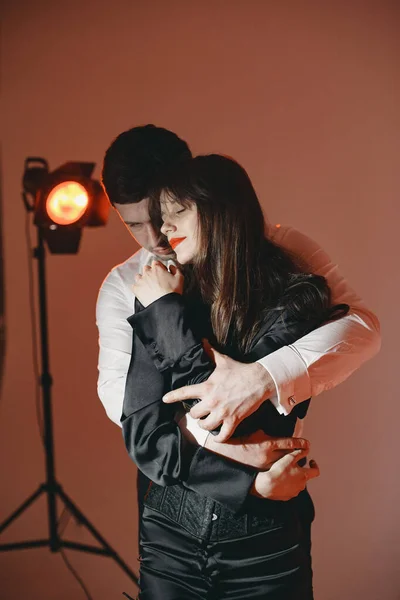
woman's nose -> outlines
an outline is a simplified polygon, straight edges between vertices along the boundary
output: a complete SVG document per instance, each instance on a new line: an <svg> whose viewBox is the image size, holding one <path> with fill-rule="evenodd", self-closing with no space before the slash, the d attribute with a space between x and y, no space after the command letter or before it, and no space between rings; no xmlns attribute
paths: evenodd
<svg viewBox="0 0 400 600"><path fill-rule="evenodd" d="M166 221L162 224L161 228L161 232L165 235L166 235L170 232L176 229L174 225L171 223L167 221Z"/></svg>

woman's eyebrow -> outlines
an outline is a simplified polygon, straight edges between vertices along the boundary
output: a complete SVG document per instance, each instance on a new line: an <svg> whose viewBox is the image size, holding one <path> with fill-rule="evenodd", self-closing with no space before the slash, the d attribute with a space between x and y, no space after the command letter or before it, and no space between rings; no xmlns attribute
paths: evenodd
<svg viewBox="0 0 400 600"><path fill-rule="evenodd" d="M174 210L173 208L170 210L166 209L164 210L161 208L160 210L161 218L164 218L164 216L168 216L174 214Z"/></svg>

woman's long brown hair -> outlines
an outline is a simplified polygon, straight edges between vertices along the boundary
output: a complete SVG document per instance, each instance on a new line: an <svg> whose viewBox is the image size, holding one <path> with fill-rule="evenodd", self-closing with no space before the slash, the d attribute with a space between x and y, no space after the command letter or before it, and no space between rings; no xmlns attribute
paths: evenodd
<svg viewBox="0 0 400 600"><path fill-rule="evenodd" d="M301 320L325 314L330 305L330 293L324 277L302 273L291 257L266 237L264 217L256 193L246 172L238 163L227 157L218 154L197 157L179 164L161 179L151 197L152 215L157 209L162 191L183 207L194 202L198 208L200 251L193 264L186 271L189 292L197 289L203 301L210 306L212 326L215 337L221 346L233 342L241 351L247 351L266 311L275 310L296 314Z"/></svg>

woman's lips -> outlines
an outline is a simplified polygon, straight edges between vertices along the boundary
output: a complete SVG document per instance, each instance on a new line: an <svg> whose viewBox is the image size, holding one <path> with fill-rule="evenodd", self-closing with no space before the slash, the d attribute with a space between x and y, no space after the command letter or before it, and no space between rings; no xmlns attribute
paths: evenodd
<svg viewBox="0 0 400 600"><path fill-rule="evenodd" d="M174 249L183 241L187 238L185 237L175 237L177 238L172 238L169 240L170 246Z"/></svg>

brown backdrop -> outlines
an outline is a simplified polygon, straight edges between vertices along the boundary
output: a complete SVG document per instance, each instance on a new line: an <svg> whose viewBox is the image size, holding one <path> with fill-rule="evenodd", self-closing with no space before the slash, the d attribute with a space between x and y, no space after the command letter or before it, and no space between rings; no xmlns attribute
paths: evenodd
<svg viewBox="0 0 400 600"><path fill-rule="evenodd" d="M35 415L24 213L19 193L24 157L31 155L46 156L53 168L67 160L96 160L99 168L105 148L114 136L130 126L150 122L170 128L189 141L195 153L215 151L231 154L247 167L270 220L293 225L318 240L335 257L353 285L381 317L384 343L381 354L344 384L314 401L306 429L323 474L311 487L318 513L314 531L315 588L317 600L395 600L399 594L398 555L399 494L397 440L398 420L398 261L397 242L399 183L395 166L399 153L399 4L388 0L295 1L221 0L198 1L128 0L100 1L8 0L3 1L2 101L4 238L8 337L0 423L2 492L0 510L3 517L16 507L43 479L43 456ZM105 229L86 230L78 257L51 257L48 264L50 313L51 369L54 376L54 409L57 473L66 490L131 565L136 567L135 469L125 453L118 428L108 421L96 396L97 335L93 316L98 287L110 268L137 249L114 215ZM1 554L2 598L67 599L85 597L59 557L44 549ZM106 558L69 553L70 559L97 600L121 599L121 591L135 591L115 564ZM4 542L45 534L45 506L43 500L2 537ZM71 521L66 532L71 539L84 541L90 538Z"/></svg>

